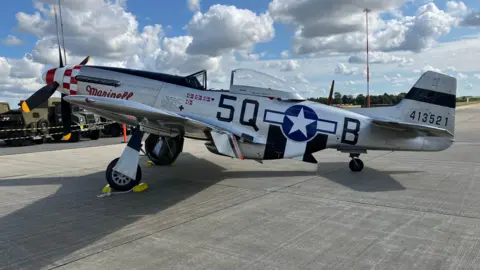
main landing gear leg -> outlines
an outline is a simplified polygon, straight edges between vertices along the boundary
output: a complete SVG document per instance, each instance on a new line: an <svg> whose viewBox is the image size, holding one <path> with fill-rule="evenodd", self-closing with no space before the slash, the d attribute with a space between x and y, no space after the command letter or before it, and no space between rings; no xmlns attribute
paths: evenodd
<svg viewBox="0 0 480 270"><path fill-rule="evenodd" d="M144 133L137 127L130 139L121 156L111 161L106 170L106 178L109 185L112 189L119 191L127 191L131 190L141 182L142 174L141 168L139 165L139 152L141 149L141 144Z"/></svg>
<svg viewBox="0 0 480 270"><path fill-rule="evenodd" d="M349 169L350 167L351 171L356 172L362 171L362 170L364 166L363 162L359 158L360 154L358 153L350 153L350 156L352 159L349 164Z"/></svg>

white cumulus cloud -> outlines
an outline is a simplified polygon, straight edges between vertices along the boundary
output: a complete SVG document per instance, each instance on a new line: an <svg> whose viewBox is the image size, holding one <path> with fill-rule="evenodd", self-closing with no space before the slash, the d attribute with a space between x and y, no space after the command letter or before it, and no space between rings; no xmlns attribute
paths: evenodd
<svg viewBox="0 0 480 270"><path fill-rule="evenodd" d="M361 11L365 8L379 10L392 10L401 6L406 1L402 0L360 0L356 1L346 0L325 0L321 1L315 0L273 0L269 5L269 11L274 19L280 22L289 23L297 27L298 35L305 38L323 37L332 35L341 34L364 30L364 15Z"/></svg>
<svg viewBox="0 0 480 270"><path fill-rule="evenodd" d="M278 69L278 70L287 72L288 71L293 71L299 68L300 66L298 60L288 59L290 60L281 60L267 61L263 63L263 67L265 68L269 68Z"/></svg>
<svg viewBox="0 0 480 270"><path fill-rule="evenodd" d="M480 12L472 12L469 14L463 19L462 24L462 25L476 27L480 27Z"/></svg>
<svg viewBox="0 0 480 270"><path fill-rule="evenodd" d="M113 60L123 59L133 54L138 50L138 46L142 45L141 33L138 32L138 22L133 14L125 11L124 7L116 3L105 2L98 0L89 0L84 4L91 9L83 9L78 3L78 1L66 1L62 7L65 44L68 54L86 57L87 56L107 58ZM57 43L54 16L53 12L50 7L40 4L36 7L40 10L33 14L29 14L22 12L16 14L18 28L22 31L36 35L39 39L34 49L39 54L33 53L34 58L40 61L49 60L50 65L57 61L46 56L49 50L54 50Z"/></svg>
<svg viewBox="0 0 480 270"><path fill-rule="evenodd" d="M390 53L380 52L369 52L369 63L372 64L393 64L408 65L412 63L413 63L413 59L411 57L399 56L394 55ZM367 58L365 53L361 54L359 54L353 55L349 57L348 62L354 64L365 64L367 61L366 57Z"/></svg>
<svg viewBox="0 0 480 270"><path fill-rule="evenodd" d="M191 54L202 54L212 56L217 56L235 49L238 50L251 51L256 43L267 42L273 39L275 32L273 26L273 19L267 14L262 14L258 15L251 11L246 9L239 9L234 6L215 5L210 7L206 13L197 12L185 28L193 38L192 43L187 47L187 52Z"/></svg>
<svg viewBox="0 0 480 270"><path fill-rule="evenodd" d="M288 58L289 56L289 51L287 50L285 50L281 52L280 55L282 58Z"/></svg>
<svg viewBox="0 0 480 270"><path fill-rule="evenodd" d="M385 1L377 0L362 1L332 0L321 1L311 0L296 1L292 0L273 0L269 6L269 11L277 22L290 24L296 29L293 41L293 51L298 54L309 54L321 52L355 52L364 51L366 42L365 31L365 15L362 11L366 6L374 10L369 13L370 43L371 51L406 51L419 52L434 45L437 38L450 32L451 27L457 25L461 19L453 14L441 10L433 3L428 3L418 8L417 12L412 16L405 16L398 12L397 8L401 6L406 1L400 0L389 0ZM449 6L450 10L456 12L462 9L462 5L456 2L456 7L452 2ZM385 13L395 14L393 19L386 20L381 17Z"/></svg>
<svg viewBox="0 0 480 270"><path fill-rule="evenodd" d="M468 10L467 6L462 1L458 2L454 1L448 1L446 4L446 11L449 13L457 15L461 15L465 14Z"/></svg>
<svg viewBox="0 0 480 270"><path fill-rule="evenodd" d="M40 79L44 67L42 64L36 63L25 57L21 59L13 59L2 57L0 57L0 97L5 97L14 98L17 100L26 98L45 84ZM16 106L15 102L10 105Z"/></svg>
<svg viewBox="0 0 480 270"><path fill-rule="evenodd" d="M468 75L467 75L463 73L459 72L456 77L459 79L463 80L468 78Z"/></svg>
<svg viewBox="0 0 480 270"><path fill-rule="evenodd" d="M7 46L18 46L22 44L23 43L22 40L21 40L15 36L11 35L8 35L6 39L4 39L2 43Z"/></svg>
<svg viewBox="0 0 480 270"><path fill-rule="evenodd" d="M366 69L360 69L356 67L348 67L344 64L342 63L338 63L333 72L335 74L348 76L353 75L361 75L366 76Z"/></svg>
<svg viewBox="0 0 480 270"><path fill-rule="evenodd" d="M200 0L187 0L187 4L189 9L192 11L196 11L200 10Z"/></svg>

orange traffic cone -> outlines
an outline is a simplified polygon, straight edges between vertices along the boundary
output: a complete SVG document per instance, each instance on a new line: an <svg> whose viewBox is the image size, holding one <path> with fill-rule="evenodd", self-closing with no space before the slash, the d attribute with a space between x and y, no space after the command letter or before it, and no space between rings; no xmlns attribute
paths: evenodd
<svg viewBox="0 0 480 270"><path fill-rule="evenodd" d="M127 137L126 124L123 124L123 136L124 140L123 143L127 143Z"/></svg>

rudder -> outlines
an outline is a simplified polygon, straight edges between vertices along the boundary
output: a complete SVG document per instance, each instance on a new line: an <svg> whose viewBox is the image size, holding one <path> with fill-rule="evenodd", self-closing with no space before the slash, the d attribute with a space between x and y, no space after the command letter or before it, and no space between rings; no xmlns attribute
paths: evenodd
<svg viewBox="0 0 480 270"><path fill-rule="evenodd" d="M455 122L456 93L457 81L455 77L431 71L428 71L422 74L422 75L400 103L396 106L399 110L402 116L402 120L406 122L420 124L445 129L454 134Z"/></svg>

